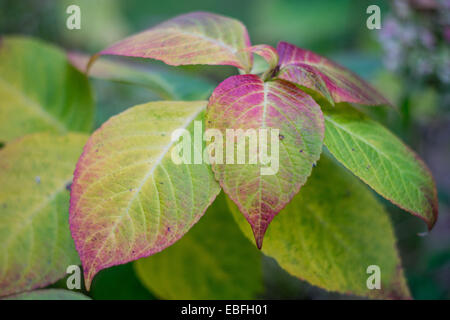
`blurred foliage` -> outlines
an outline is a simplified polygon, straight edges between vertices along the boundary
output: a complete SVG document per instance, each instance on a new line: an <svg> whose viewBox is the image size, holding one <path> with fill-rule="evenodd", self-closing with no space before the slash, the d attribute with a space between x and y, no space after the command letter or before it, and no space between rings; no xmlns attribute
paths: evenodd
<svg viewBox="0 0 450 320"><path fill-rule="evenodd" d="M37 290L29 292L26 292L11 296L1 299L8 300L90 300L90 298L81 294L77 292L73 292L69 290L57 289L44 289L40 290Z"/></svg>

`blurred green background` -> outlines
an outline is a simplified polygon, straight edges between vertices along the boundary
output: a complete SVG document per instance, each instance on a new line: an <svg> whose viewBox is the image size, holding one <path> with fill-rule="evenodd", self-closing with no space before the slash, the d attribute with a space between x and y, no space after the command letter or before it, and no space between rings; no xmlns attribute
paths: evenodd
<svg viewBox="0 0 450 320"><path fill-rule="evenodd" d="M0 34L27 34L56 44L66 49L93 54L115 41L182 13L201 10L225 15L239 19L247 26L253 44L265 43L274 46L282 39L326 56L351 69L375 85L398 107L397 111L384 108L371 109L367 111L396 133L426 161L434 175L438 188L440 214L438 222L430 234L424 234L426 227L420 220L402 212L380 198L389 210L396 230L399 248L409 285L415 299L450 299L450 77L450 1L444 0L399 1L333 0L312 1L302 0L229 0L225 1L195 0L185 1L175 0L155 1L133 0L35 0L0 0ZM97 80L93 80L97 105L96 126L100 125L112 115L136 104L159 99L145 88ZM305 299L344 298L348 297L318 289L288 275L271 258L264 258L263 265L265 289L262 298L301 298ZM131 299L149 299L154 298L136 279L130 264L102 271L95 280L91 294L94 298ZM183 72L199 74L215 83L236 72L232 67L183 67ZM81 9L81 30L69 30L65 27L66 9L69 4L78 4ZM369 30L366 26L366 8L373 3L381 7L382 30ZM163 65L155 61L140 61L145 65ZM53 286L64 286L64 279ZM163 66L171 71L176 68Z"/></svg>

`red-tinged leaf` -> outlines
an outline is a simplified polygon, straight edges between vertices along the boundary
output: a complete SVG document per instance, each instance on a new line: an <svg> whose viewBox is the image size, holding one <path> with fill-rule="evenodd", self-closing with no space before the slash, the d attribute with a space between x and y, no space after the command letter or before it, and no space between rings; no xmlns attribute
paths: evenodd
<svg viewBox="0 0 450 320"><path fill-rule="evenodd" d="M246 142L244 164L230 164L228 157L219 163L220 157L214 147L214 155L210 152L211 159L216 178L229 196L237 205L252 227L257 246L261 248L264 235L269 224L274 217L292 198L306 181L311 172L313 166L320 156L324 134L323 116L319 107L313 99L293 84L283 80L276 80L264 82L256 75L239 75L228 78L217 87L210 98L207 111L207 129L219 129L226 140L226 129L241 129L245 132L249 129L255 129L259 137L261 133L259 129L266 129L267 149L272 157L270 163L262 164L259 153L263 152L260 145L262 139L258 138L258 146L252 149ZM257 155L256 163L250 161L250 155ZM235 155L239 145L235 143L232 149ZM272 173L263 169L271 166ZM223 156L229 152L225 145ZM278 158L276 149L279 144ZM277 136L272 140L274 132ZM278 169L275 163L278 159Z"/></svg>
<svg viewBox="0 0 450 320"><path fill-rule="evenodd" d="M279 60L279 57L277 52L276 49L268 45L263 44L261 45L256 45L249 48L249 51L258 55L265 59L266 61L269 65L269 70L271 70L275 69L278 64Z"/></svg>
<svg viewBox="0 0 450 320"><path fill-rule="evenodd" d="M171 245L183 236L200 218L219 192L220 188L208 164L176 164L171 157L172 151L177 146L171 138L172 132L177 129L193 130L195 120L202 121L207 101L184 102L170 101L159 101L133 107L109 120L91 136L77 164L71 191L69 223L72 235L83 266L87 290L95 274L102 269L148 256L160 251Z"/></svg>
<svg viewBox="0 0 450 320"><path fill-rule="evenodd" d="M252 58L250 53L246 50L250 45L248 33L244 25L240 22L234 19L206 12L194 12L178 16L145 31L129 37L100 52L99 55L116 55L149 58L160 60L170 65L206 64L213 65L231 65L249 71L252 65Z"/></svg>
<svg viewBox="0 0 450 320"><path fill-rule="evenodd" d="M310 51L296 47L297 46L284 42L280 42L276 48L280 57L280 70L278 78L290 81L299 85L319 92L332 103L335 102L347 102L370 105L390 104L388 100L375 90L372 86L355 74L347 69L329 60Z"/></svg>

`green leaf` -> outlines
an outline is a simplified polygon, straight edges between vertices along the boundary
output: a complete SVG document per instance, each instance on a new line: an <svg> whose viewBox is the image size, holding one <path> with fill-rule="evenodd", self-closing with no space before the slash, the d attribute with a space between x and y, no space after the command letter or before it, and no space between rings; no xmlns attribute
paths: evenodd
<svg viewBox="0 0 450 320"><path fill-rule="evenodd" d="M206 12L194 12L178 16L145 31L129 37L116 43L102 51L97 55L115 55L148 58L161 60L167 64L176 66L181 65L201 64L218 65L231 65L247 71L251 70L252 64L252 57L246 49L251 45L245 25L234 19L219 15Z"/></svg>
<svg viewBox="0 0 450 320"><path fill-rule="evenodd" d="M158 95L163 99L175 100L179 99L188 100L193 100L206 99L210 94L214 88L214 84L200 77L191 76L180 71L175 73L167 70L158 69L154 67L150 69L141 65L126 63L105 58L101 58L90 68L89 73L90 77L131 84L135 84L147 88ZM87 64L90 58L89 56L81 53L70 52L68 55L69 60L76 68L82 72L86 72Z"/></svg>
<svg viewBox="0 0 450 320"><path fill-rule="evenodd" d="M394 135L381 125L350 106L345 104L340 104L333 108L323 108L326 127L326 131L324 143L332 154L347 168L385 198L403 209L424 220L431 229L436 221L438 213L437 193L433 179L429 170L416 154L406 146Z"/></svg>
<svg viewBox="0 0 450 320"><path fill-rule="evenodd" d="M39 290L28 292L6 297L2 300L90 300L92 299L80 293L62 289L42 289L44 290Z"/></svg>
<svg viewBox="0 0 450 320"><path fill-rule="evenodd" d="M265 243L262 252L275 259L289 273L316 286L332 291L376 298L409 298L409 292L406 284L395 244L395 237L387 214L365 186L350 174L323 155L305 186L301 190L272 223L266 235ZM367 288L366 283L369 276L366 272L369 265L379 265L381 272L381 290ZM251 238L251 231L236 207L232 202L228 201L236 220L248 238Z"/></svg>
<svg viewBox="0 0 450 320"><path fill-rule="evenodd" d="M177 241L198 221L220 190L208 164L176 164L172 159L172 151L180 146L170 139L173 131L182 128L187 129L192 135L195 120L202 121L207 101L180 102L172 101L159 101L136 106L110 119L91 136L77 165L71 192L70 223L72 235L83 265L87 290L92 279L99 270L148 256L160 251Z"/></svg>
<svg viewBox="0 0 450 320"><path fill-rule="evenodd" d="M64 133L68 131L88 131L92 128L93 120L93 101L90 87L87 78L68 63L65 53L53 46L34 39L22 37L5 37L0 40L0 140L6 142L23 135L34 132L47 131L57 133Z"/></svg>
<svg viewBox="0 0 450 320"><path fill-rule="evenodd" d="M76 162L87 139L87 135L71 133L63 136L57 136L46 133L36 133L7 144L0 152L0 296L6 295L45 286L54 282L65 275L67 266L74 264L79 264L79 259L74 247L68 226L69 188Z"/></svg>
<svg viewBox="0 0 450 320"><path fill-rule="evenodd" d="M134 262L139 277L147 288L161 298L168 299L254 299L262 290L261 255L242 234L229 212L224 195L221 194L207 211L201 221L181 240L169 248L153 256Z"/></svg>
<svg viewBox="0 0 450 320"><path fill-rule="evenodd" d="M252 227L257 245L260 249L267 228L272 220L278 213L292 198L306 181L321 153L324 130L323 118L319 105L309 96L294 85L284 80L264 81L256 75L236 75L228 78L215 89L209 101L207 116L207 128L219 130L224 139L208 145L216 154L211 162L215 176L226 193L238 206ZM220 156L216 149L217 143L224 150ZM237 142L228 147L228 141ZM237 159L234 164L235 153ZM230 132L236 135L231 137Z"/></svg>
<svg viewBox="0 0 450 320"><path fill-rule="evenodd" d="M280 42L277 47L277 51L280 57L280 71L277 76L282 79L293 82L300 86L315 90L331 103L336 102L348 102L369 105L391 104L387 100L368 83L358 76L349 70L329 60L310 51L295 46L286 42Z"/></svg>

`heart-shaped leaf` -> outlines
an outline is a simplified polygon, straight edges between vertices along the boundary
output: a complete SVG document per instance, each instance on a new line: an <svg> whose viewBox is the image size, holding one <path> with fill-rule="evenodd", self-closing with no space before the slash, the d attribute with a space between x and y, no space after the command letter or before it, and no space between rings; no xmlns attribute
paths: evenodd
<svg viewBox="0 0 450 320"><path fill-rule="evenodd" d="M324 154L300 193L282 210L267 232L263 252L277 261L279 265L291 274L316 286L332 291L374 298L406 299L410 297L395 244L395 237L387 214L366 187L344 169L332 161ZM234 217L248 238L251 239L251 231L238 209L232 202L228 201ZM369 289L367 283L374 284L376 277L376 267L379 267L381 289Z"/></svg>
<svg viewBox="0 0 450 320"><path fill-rule="evenodd" d="M84 268L86 286L89 290L92 279L99 270L115 265L124 263L159 252L179 239L196 223L219 192L220 188L207 164L176 164L172 159L172 151L175 141L171 141L171 135L174 130L182 128L192 132L194 127L194 120L202 120L206 105L205 101L184 102L162 101L136 106L110 119L91 136L77 165L71 193L70 220L71 231Z"/></svg>
<svg viewBox="0 0 450 320"><path fill-rule="evenodd" d="M317 91L321 94L333 104L333 102L348 102L369 105L391 104L369 84L351 71L333 62L310 51L299 48L291 44L284 42L280 42L276 48L280 57L280 70L278 77L292 82L304 87Z"/></svg>
<svg viewBox="0 0 450 320"><path fill-rule="evenodd" d="M4 298L4 300L91 300L90 298L78 292L74 292L69 290L59 289L42 289L44 290L39 290L27 292Z"/></svg>
<svg viewBox="0 0 450 320"><path fill-rule="evenodd" d="M6 145L0 152L0 296L6 295L45 286L63 277L68 266L79 264L79 259L70 234L68 222L69 190L73 172L77 160L87 139L86 135L73 133L62 136L58 136L46 133L35 133L14 141Z"/></svg>
<svg viewBox="0 0 450 320"><path fill-rule="evenodd" d="M158 69L154 67L150 69L141 65L112 60L105 57L99 59L91 68L88 75L95 78L137 85L147 88L158 95L161 99L176 100L180 99L185 100L196 100L208 98L214 87L213 83L197 76L191 76L180 71L176 72L171 72L167 70ZM81 53L70 52L68 55L69 60L76 68L82 72L86 72L87 65L90 58L89 56Z"/></svg>
<svg viewBox="0 0 450 320"><path fill-rule="evenodd" d="M262 290L262 284L261 255L240 231L229 211L223 194L221 194L207 210L204 217L192 229L185 237L169 248L155 255L135 262L135 266L138 275L146 287L160 298L172 299L254 299Z"/></svg>
<svg viewBox="0 0 450 320"><path fill-rule="evenodd" d="M245 26L240 22L234 19L206 12L194 12L175 17L148 30L129 37L100 52L99 55L116 55L149 58L160 60L170 65L206 64L213 65L231 65L249 71L252 65L252 59L250 53L245 49L250 46L250 40Z"/></svg>
<svg viewBox="0 0 450 320"><path fill-rule="evenodd" d="M245 134L249 134L248 144L243 151L237 142L228 147L228 141L223 148L227 153L227 159L213 162L213 168L216 177L224 190L237 205L252 226L257 246L261 247L265 231L273 218L292 198L306 181L321 153L324 130L323 118L320 108L313 99L293 84L283 80L278 80L263 82L257 75L239 75L228 78L217 87L210 98L207 115L207 128L220 130L223 136L228 135L229 129L237 130L242 129L241 138L246 141ZM234 154L248 158L248 161L233 163L229 160L234 158ZM233 141L235 139L232 135L228 140ZM215 140L214 145L219 143Z"/></svg>
<svg viewBox="0 0 450 320"><path fill-rule="evenodd" d="M381 125L346 104L340 104L333 108L324 108L326 131L324 143L333 155L346 167L384 197L400 207L423 219L431 230L436 221L438 213L437 193L433 179L429 170L416 154L407 147L394 135Z"/></svg>
<svg viewBox="0 0 450 320"><path fill-rule="evenodd" d="M44 131L63 133L67 131L88 131L92 128L93 120L93 102L90 87L86 77L69 64L64 52L52 46L30 38L20 37L5 37L0 40L0 142L6 142L29 133ZM34 79L31 75L39 75L39 80Z"/></svg>

